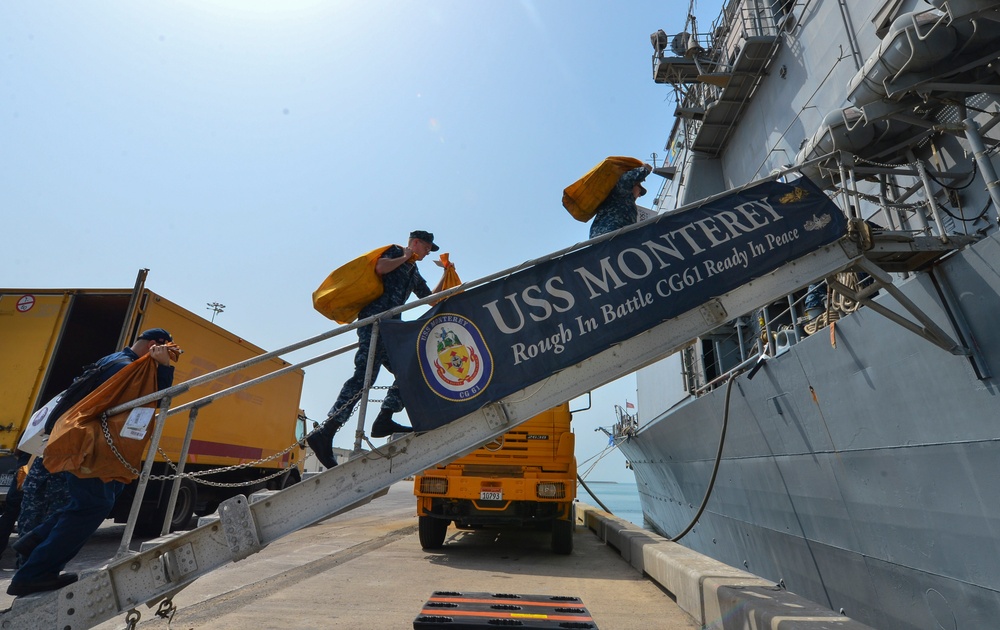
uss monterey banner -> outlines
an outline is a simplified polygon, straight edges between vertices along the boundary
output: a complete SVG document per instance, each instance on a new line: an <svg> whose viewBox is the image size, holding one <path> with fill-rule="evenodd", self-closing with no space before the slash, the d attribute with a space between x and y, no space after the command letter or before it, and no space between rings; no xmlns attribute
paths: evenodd
<svg viewBox="0 0 1000 630"><path fill-rule="evenodd" d="M610 239L448 298L417 321L383 320L381 331L410 420L417 431L433 429L582 361L614 345L842 237L847 224L840 210L811 182L804 178L791 183L769 182L656 221Z"/></svg>

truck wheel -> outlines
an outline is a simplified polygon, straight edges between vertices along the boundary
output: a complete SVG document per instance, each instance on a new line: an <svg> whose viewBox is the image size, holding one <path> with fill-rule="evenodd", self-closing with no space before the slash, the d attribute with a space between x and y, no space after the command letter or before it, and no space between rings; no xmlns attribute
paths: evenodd
<svg viewBox="0 0 1000 630"><path fill-rule="evenodd" d="M181 480L177 498L170 524L170 532L185 529L192 519L197 499L197 488L195 482L186 478ZM165 482L159 501L153 510L151 506L144 506L140 513L136 526L136 530L140 535L153 536L159 536L169 500L170 482Z"/></svg>
<svg viewBox="0 0 1000 630"><path fill-rule="evenodd" d="M567 555L571 553L573 548L574 521L556 519L552 524L552 532L551 543L553 552L562 555Z"/></svg>
<svg viewBox="0 0 1000 630"><path fill-rule="evenodd" d="M271 480L267 483L268 490L282 490L301 481L298 470L296 468L292 468L285 474L279 476Z"/></svg>
<svg viewBox="0 0 1000 630"><path fill-rule="evenodd" d="M187 528L193 516L197 498L197 486L193 480L185 478L181 480L178 495L170 525L170 532ZM167 495L165 500L169 500L169 495ZM166 504L162 508L165 512Z"/></svg>
<svg viewBox="0 0 1000 630"><path fill-rule="evenodd" d="M438 549L442 547L446 536L448 526L451 521L425 516L418 516L418 531L420 544L423 549Z"/></svg>

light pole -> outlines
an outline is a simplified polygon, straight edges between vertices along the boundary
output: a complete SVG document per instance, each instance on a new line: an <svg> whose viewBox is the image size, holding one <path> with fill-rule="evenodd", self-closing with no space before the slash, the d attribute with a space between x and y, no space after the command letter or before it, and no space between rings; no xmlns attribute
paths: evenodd
<svg viewBox="0 0 1000 630"><path fill-rule="evenodd" d="M214 323L215 316L220 313L225 309L225 305L217 302L207 303L207 308L213 311L213 314L211 320Z"/></svg>

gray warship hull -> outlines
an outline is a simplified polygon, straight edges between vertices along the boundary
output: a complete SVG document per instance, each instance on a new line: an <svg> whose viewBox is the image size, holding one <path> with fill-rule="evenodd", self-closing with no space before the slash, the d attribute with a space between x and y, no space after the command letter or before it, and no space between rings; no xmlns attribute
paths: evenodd
<svg viewBox="0 0 1000 630"><path fill-rule="evenodd" d="M834 349L826 332L808 337L771 360L750 381L745 374L733 381L723 460L706 510L682 543L697 551L786 585L790 590L875 627L987 628L1000 618L1000 404L996 379L980 379L970 359L950 354L875 313L863 309L837 322ZM694 517L711 477L725 414L726 390L721 388L683 405L619 444L634 469L645 518L653 529L668 537L681 532ZM918 274L899 287L941 325L957 336L936 285L936 275L949 282L990 371L1000 374L1000 242L995 235L942 263L933 274Z"/></svg>
<svg viewBox="0 0 1000 630"><path fill-rule="evenodd" d="M1000 624L1000 260L996 163L1000 109L1000 3L983 0L867 2L762 2L730 0L706 37L695 36L691 17L680 35L653 34L655 81L675 86L677 120L667 144L670 161L655 171L667 178L653 209L664 212L795 166L829 192L848 217L892 238L934 237L954 249L908 266L879 263L899 293L880 290L859 308L807 317L804 286L790 287L786 304L772 302L699 339L673 359L646 367L639 375L639 414L619 422L614 438L634 471L647 526L670 538L695 525L678 542L697 551L784 585L789 590L877 628L991 628ZM881 311L904 312L907 297L927 321L908 327ZM936 344L914 331L936 325L956 346ZM662 393L673 382L683 381L686 394L679 403ZM759 370L747 371L757 355Z"/></svg>

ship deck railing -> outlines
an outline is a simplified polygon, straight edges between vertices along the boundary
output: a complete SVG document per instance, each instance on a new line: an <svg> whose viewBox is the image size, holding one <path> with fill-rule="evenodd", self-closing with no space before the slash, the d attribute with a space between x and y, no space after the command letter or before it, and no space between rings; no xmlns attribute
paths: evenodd
<svg viewBox="0 0 1000 630"><path fill-rule="evenodd" d="M952 340L913 305L904 306L907 316L886 309L873 299L881 292L890 292L902 302L890 273L905 279L914 273L932 268L945 258L979 240L990 225L984 215L993 202L968 219L947 208L947 187L968 179L969 172L938 172L915 158L905 163L883 164L866 161L845 152L836 152L779 172L763 180L789 177L800 169L818 163L841 180L828 188L828 194L839 203L854 230L864 232L853 236L863 249L864 263L794 287L780 298L758 303L706 335L697 338L680 352L685 390L695 397L711 391L736 374L752 368L756 361L779 356L806 337L819 332L862 307L869 307L948 351L970 355L980 374L989 370L973 348L964 348ZM886 176L912 181L912 185L901 186L889 197ZM965 226L964 232L946 229L945 214ZM805 308L810 289L820 297L821 307ZM866 192L865 186L873 187L877 192ZM954 304L950 311L961 312ZM945 291L942 299L951 299Z"/></svg>
<svg viewBox="0 0 1000 630"><path fill-rule="evenodd" d="M675 115L690 121L688 146L693 150L717 156L725 146L753 97L781 43L781 29L785 16L781 9L760 0L739 0L726 5L709 33L681 33L674 37L670 52L654 44L653 69L654 82L672 84L678 93Z"/></svg>

